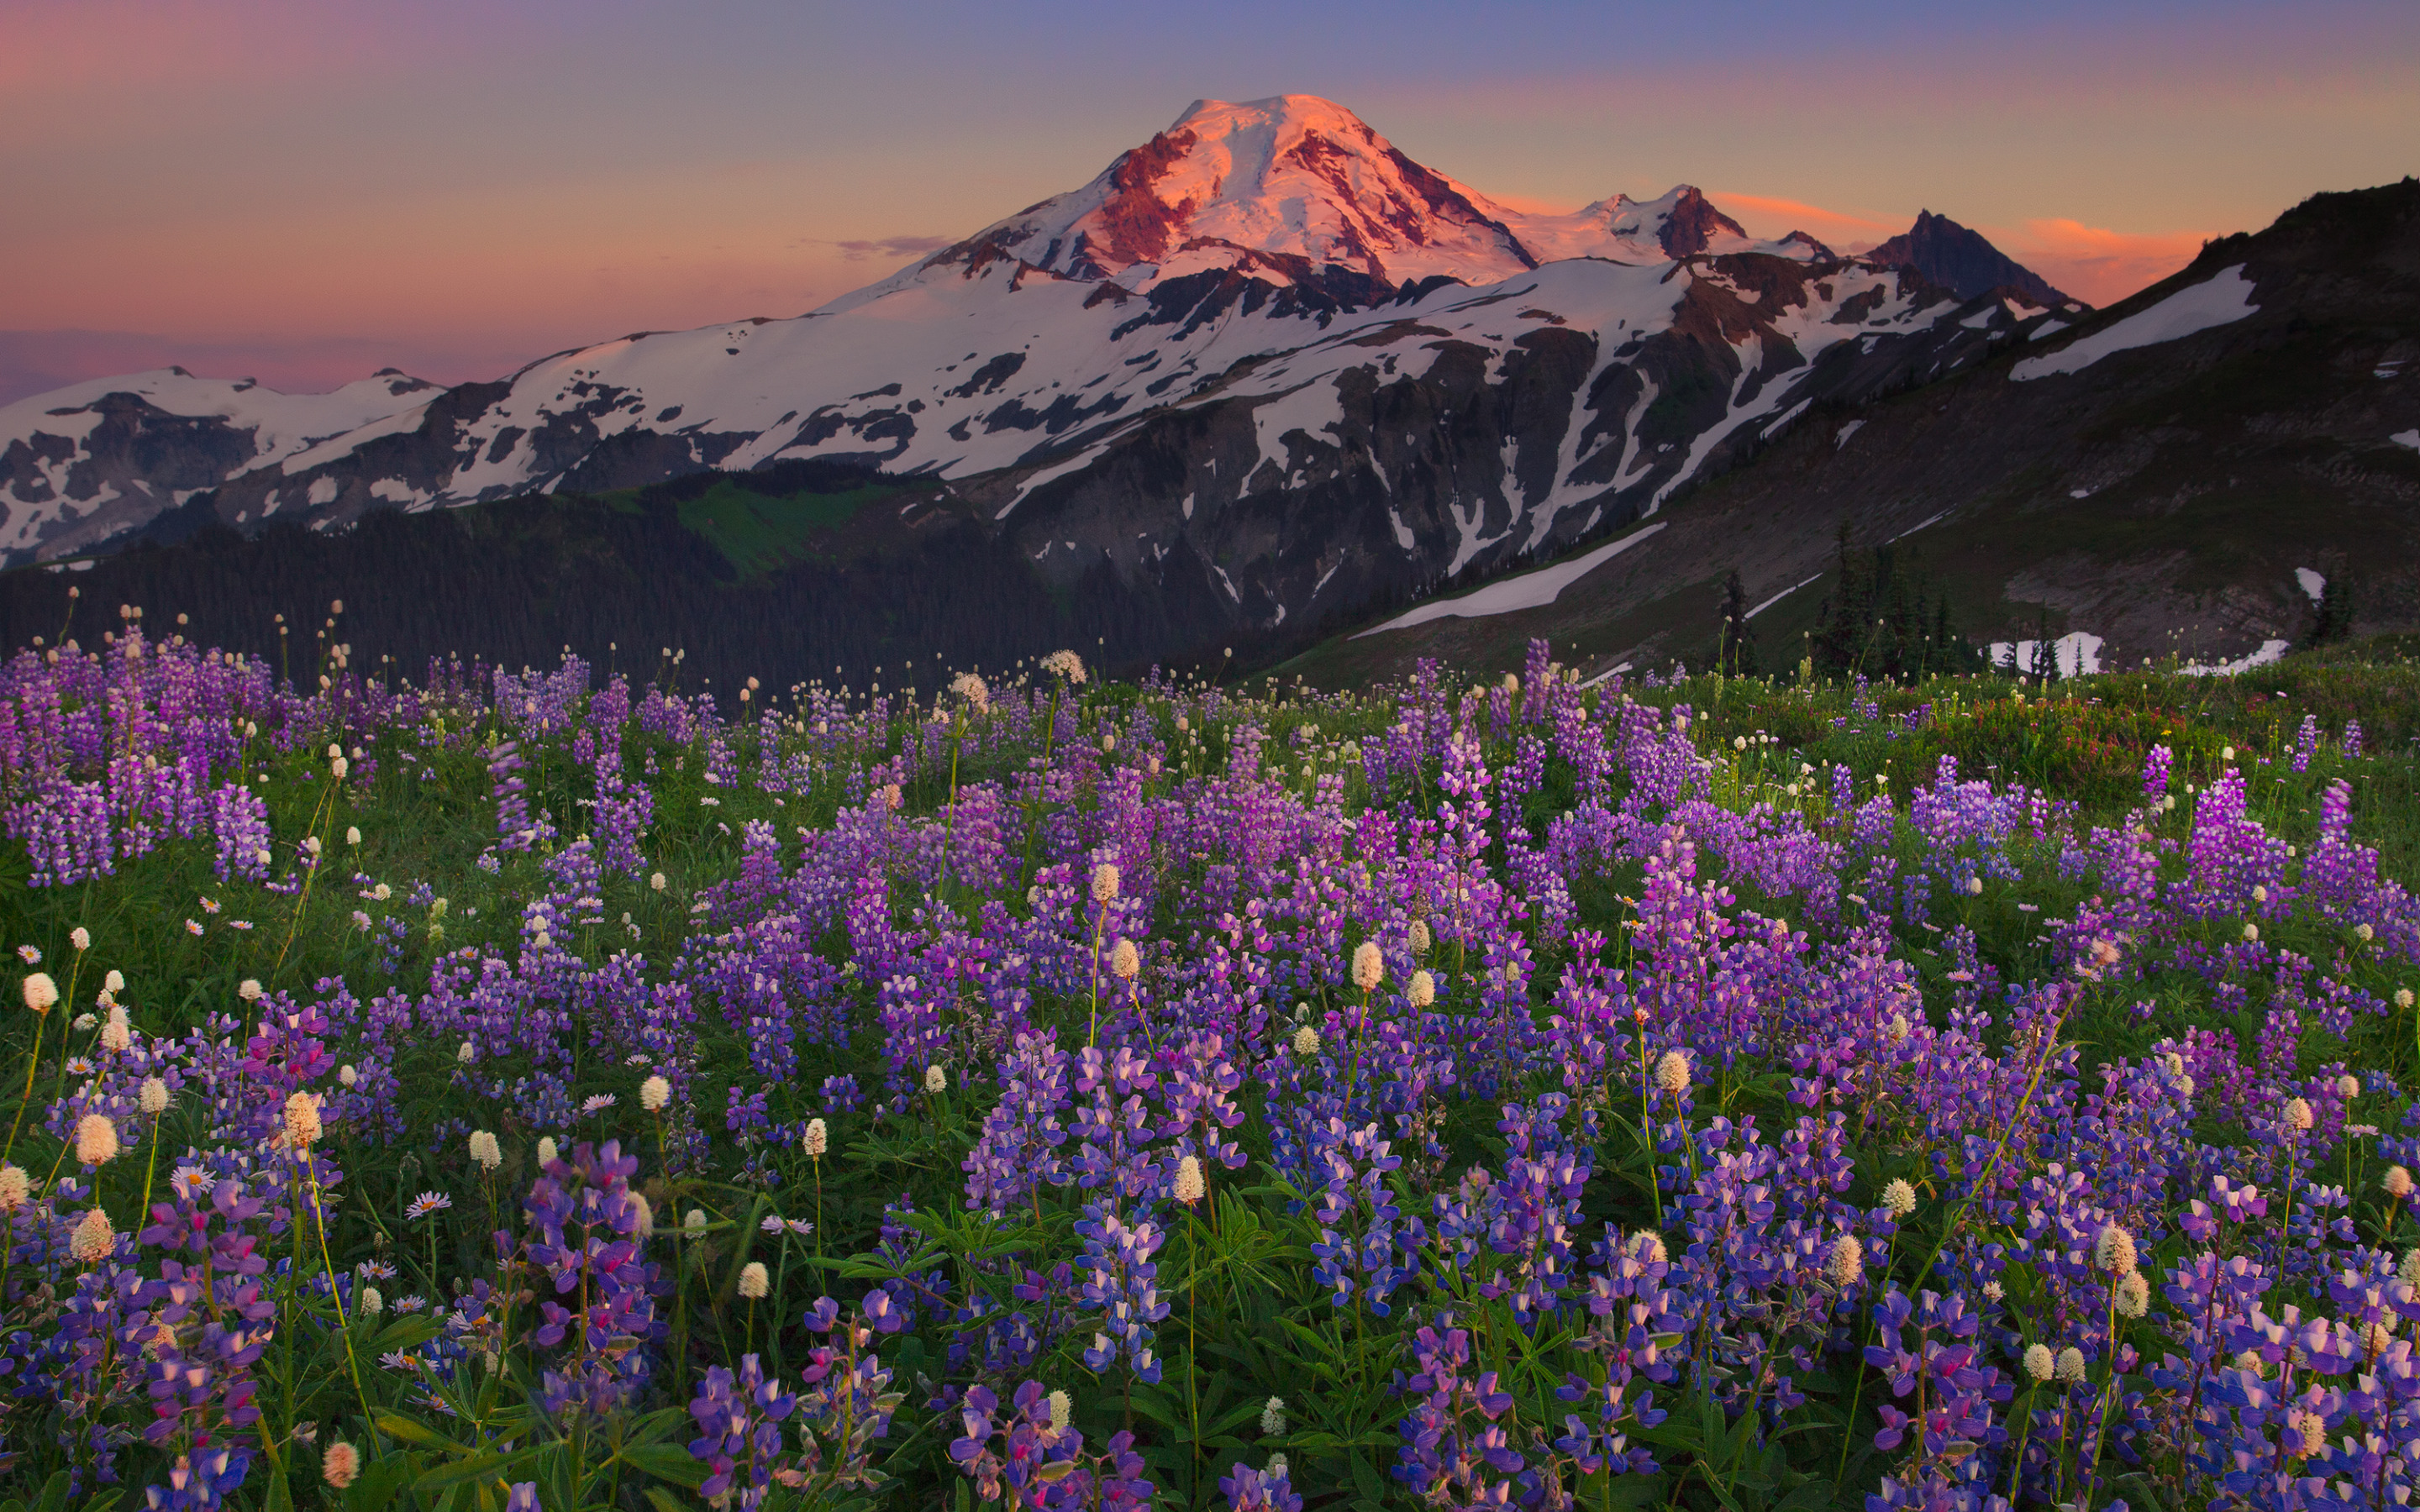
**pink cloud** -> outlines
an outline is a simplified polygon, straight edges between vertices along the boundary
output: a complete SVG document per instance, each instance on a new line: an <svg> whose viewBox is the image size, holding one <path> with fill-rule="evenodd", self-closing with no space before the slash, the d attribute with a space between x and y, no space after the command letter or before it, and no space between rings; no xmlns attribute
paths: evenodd
<svg viewBox="0 0 2420 1512"><path fill-rule="evenodd" d="M1795 229L1805 231L1840 251L1857 244L1869 246L1906 230L1914 216L1893 221L1868 214L1833 210L1796 200L1714 190L1708 193L1714 204L1741 223L1752 235L1776 239Z"/></svg>
<svg viewBox="0 0 2420 1512"><path fill-rule="evenodd" d="M2059 288L2098 307L2112 304L2184 268L2210 238L2204 232L2131 233L2086 225L2071 219L2028 220L2021 230L1996 230L1984 233L2006 252Z"/></svg>

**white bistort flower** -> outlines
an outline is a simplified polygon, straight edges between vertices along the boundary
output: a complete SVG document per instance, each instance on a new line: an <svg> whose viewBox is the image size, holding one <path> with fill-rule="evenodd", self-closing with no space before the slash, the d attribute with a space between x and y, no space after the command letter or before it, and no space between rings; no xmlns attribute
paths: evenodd
<svg viewBox="0 0 2420 1512"><path fill-rule="evenodd" d="M1677 1094L1686 1089L1691 1082L1691 1070L1687 1054L1673 1048L1664 1053L1654 1065L1653 1077L1657 1090L1667 1094Z"/></svg>
<svg viewBox="0 0 2420 1512"><path fill-rule="evenodd" d="M2135 1272L2138 1263L2135 1242L2130 1231L2122 1226L2113 1223L2103 1227L2096 1240L2093 1259L2097 1267L2115 1275L2122 1275Z"/></svg>
<svg viewBox="0 0 2420 1512"><path fill-rule="evenodd" d="M101 1165L116 1158L120 1151L120 1143L114 1122L104 1114L87 1113L77 1122L75 1134L75 1149L77 1161L87 1165Z"/></svg>
<svg viewBox="0 0 2420 1512"><path fill-rule="evenodd" d="M1366 994L1374 990L1384 977L1384 963L1382 954L1375 942L1364 941L1357 947L1352 957L1351 975L1355 986Z"/></svg>

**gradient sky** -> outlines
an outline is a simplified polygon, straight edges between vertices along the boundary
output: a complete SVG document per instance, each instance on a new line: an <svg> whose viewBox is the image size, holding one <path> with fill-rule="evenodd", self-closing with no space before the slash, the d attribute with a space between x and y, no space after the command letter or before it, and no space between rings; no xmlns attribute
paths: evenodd
<svg viewBox="0 0 2420 1512"><path fill-rule="evenodd" d="M2040 0L2025 6L1838 0L1796 4L1219 3L1182 6L520 3L200 4L0 0L0 403L74 379L165 364L320 390L390 364L442 382L498 376L541 354L632 332L799 313L1036 200L1080 184L1201 99L1318 93L1349 106L1412 157L1512 205L1549 209L1694 182L1759 235L1803 227L1844 248L1871 244L1930 208L1971 225L2071 293L2107 303L2181 266L2209 236L2258 227L2313 191L2367 186L2420 170L2420 6L2408 1L2280 5Z"/></svg>

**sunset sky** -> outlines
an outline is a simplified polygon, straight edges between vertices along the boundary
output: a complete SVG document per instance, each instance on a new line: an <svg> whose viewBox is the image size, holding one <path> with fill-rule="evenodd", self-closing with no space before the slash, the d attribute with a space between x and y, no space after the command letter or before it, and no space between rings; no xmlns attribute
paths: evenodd
<svg viewBox="0 0 2420 1512"><path fill-rule="evenodd" d="M390 364L442 382L497 376L546 352L632 332L801 312L1028 204L1080 184L1201 99L1318 93L1349 106L1415 159L1519 208L1564 209L1622 191L1645 198L1691 181L1759 235L1803 227L1843 248L1871 244L1930 208L1974 226L2059 286L2105 304L2181 266L2209 236L2260 226L2310 192L2373 185L2420 170L2420 6L2411 4L2068 3L1487 4L1094 6L524 3L349 5L0 2L0 402L97 375L165 365L320 390Z"/></svg>

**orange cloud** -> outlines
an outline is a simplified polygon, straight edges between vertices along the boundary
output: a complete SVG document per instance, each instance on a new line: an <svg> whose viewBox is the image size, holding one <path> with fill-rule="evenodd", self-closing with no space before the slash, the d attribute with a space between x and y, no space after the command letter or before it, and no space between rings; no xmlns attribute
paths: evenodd
<svg viewBox="0 0 2420 1512"><path fill-rule="evenodd" d="M2140 234L2090 226L2069 218L2027 220L2021 231L1986 232L2003 250L2059 288L2098 307L2112 304L2180 270L2197 255L2209 237L2203 232Z"/></svg>
<svg viewBox="0 0 2420 1512"><path fill-rule="evenodd" d="M1833 210L1796 200L1714 190L1709 195L1714 204L1740 222L1752 235L1775 239L1793 230L1803 230L1838 250L1849 251L1852 245L1871 245L1905 231L1914 219L1912 215L1895 222L1862 214Z"/></svg>

